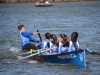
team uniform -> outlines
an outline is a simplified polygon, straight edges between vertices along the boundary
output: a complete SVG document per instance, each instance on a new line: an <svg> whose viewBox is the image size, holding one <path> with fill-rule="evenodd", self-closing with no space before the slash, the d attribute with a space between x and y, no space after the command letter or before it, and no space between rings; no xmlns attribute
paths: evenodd
<svg viewBox="0 0 100 75"><path fill-rule="evenodd" d="M43 48L41 49L47 49L48 48L47 43L51 41L50 40L46 40L42 42L41 42L36 46L41 47ZM43 55L46 53L44 52L40 53Z"/></svg>
<svg viewBox="0 0 100 75"><path fill-rule="evenodd" d="M74 45L72 41L70 41L69 52L76 51ZM77 41L76 44L77 50L79 47L79 41Z"/></svg>
<svg viewBox="0 0 100 75"><path fill-rule="evenodd" d="M50 48L50 51L47 51L51 54L49 55L56 54L58 53L58 50L54 47L57 46L50 41L51 42L47 43L48 48Z"/></svg>
<svg viewBox="0 0 100 75"><path fill-rule="evenodd" d="M36 48L35 45L30 43L30 42L34 42L39 43L39 41L31 36L34 34L30 32L20 32L21 42L22 46L22 50L26 49L30 49L28 50Z"/></svg>
<svg viewBox="0 0 100 75"><path fill-rule="evenodd" d="M65 53L69 51L69 47L65 46L67 47L64 47L62 42L61 43L60 41L58 46L59 46L58 50L58 54Z"/></svg>
<svg viewBox="0 0 100 75"><path fill-rule="evenodd" d="M48 48L47 43L51 41L50 40L46 40L42 42L41 42L36 46L41 47L44 49Z"/></svg>

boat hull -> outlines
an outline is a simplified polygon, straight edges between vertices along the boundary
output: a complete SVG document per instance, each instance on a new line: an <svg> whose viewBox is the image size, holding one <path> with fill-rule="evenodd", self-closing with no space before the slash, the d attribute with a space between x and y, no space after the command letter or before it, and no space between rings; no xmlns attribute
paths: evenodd
<svg viewBox="0 0 100 75"><path fill-rule="evenodd" d="M54 6L52 5L47 5L43 4L45 5L35 5L35 7L45 7Z"/></svg>
<svg viewBox="0 0 100 75"><path fill-rule="evenodd" d="M35 56L30 57L30 59L39 61L43 61L42 57L40 56L35 55Z"/></svg>
<svg viewBox="0 0 100 75"><path fill-rule="evenodd" d="M58 63L62 64L73 63L77 65L82 67L86 67L85 58L85 50L79 50L81 51L77 51L65 53L61 54L53 55L41 55L42 59L47 62L54 63Z"/></svg>

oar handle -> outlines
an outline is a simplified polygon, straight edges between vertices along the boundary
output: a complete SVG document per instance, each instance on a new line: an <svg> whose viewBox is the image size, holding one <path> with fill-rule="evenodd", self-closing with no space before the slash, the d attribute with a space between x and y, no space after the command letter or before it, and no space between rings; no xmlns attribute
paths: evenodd
<svg viewBox="0 0 100 75"><path fill-rule="evenodd" d="M40 33L38 33L38 35L40 39L40 40L42 43L42 39ZM36 31L39 32L39 30Z"/></svg>

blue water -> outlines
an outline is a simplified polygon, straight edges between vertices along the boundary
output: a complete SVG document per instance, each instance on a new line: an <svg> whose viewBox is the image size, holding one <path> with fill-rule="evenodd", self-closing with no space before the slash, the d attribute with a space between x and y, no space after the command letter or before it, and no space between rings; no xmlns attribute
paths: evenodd
<svg viewBox="0 0 100 75"><path fill-rule="evenodd" d="M79 32L79 36L78 40L80 41L80 47L83 48L88 48L92 50L100 53L100 20L100 1L91 1L87 2L57 2L53 3L53 6L49 7L36 7L35 8L34 3L27 3L7 4L0 4L0 75L52 75L77 75L100 75L100 56L98 55L94 55L90 54L86 55L87 68L82 68L72 64L62 65L55 64L55 65L44 62L29 61L28 59L21 60L17 62L13 63L8 63L8 62L17 60L18 58L17 54L20 54L21 50L20 37L19 32L17 28L17 26L21 24L25 25L27 31L29 31L33 32L37 30L37 28L40 32L43 40L44 38L44 34L47 32L54 33L58 36L60 33L64 33L68 35L70 38L71 33L75 31ZM39 39L38 35L34 35L35 38Z"/></svg>

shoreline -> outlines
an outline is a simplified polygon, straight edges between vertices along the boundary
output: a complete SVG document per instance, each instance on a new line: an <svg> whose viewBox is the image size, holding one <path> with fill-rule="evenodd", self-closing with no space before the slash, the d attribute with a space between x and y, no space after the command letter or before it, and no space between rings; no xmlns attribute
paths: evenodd
<svg viewBox="0 0 100 75"><path fill-rule="evenodd" d="M16 3L35 3L37 1L35 0L1 0L0 3L0 4L3 3L9 3L7 4ZM100 1L100 0L48 0L51 2L84 2L89 1L87 2L92 1Z"/></svg>

